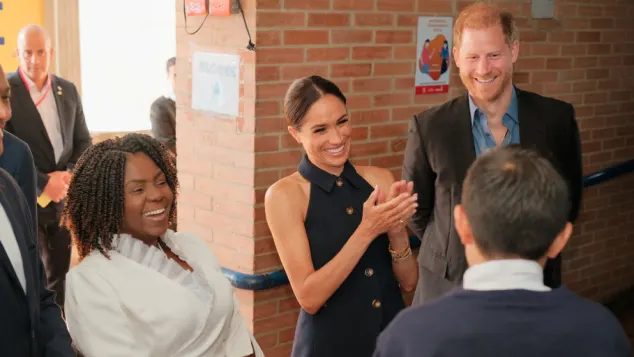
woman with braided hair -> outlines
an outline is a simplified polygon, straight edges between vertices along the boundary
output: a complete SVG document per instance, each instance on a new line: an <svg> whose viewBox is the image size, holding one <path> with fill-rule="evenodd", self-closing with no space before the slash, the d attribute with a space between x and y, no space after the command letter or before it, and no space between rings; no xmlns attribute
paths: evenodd
<svg viewBox="0 0 634 357"><path fill-rule="evenodd" d="M87 149L75 166L61 222L70 230L81 262L67 274L66 317L69 331L81 353L87 357L173 357L223 357L264 356L244 322L231 286L222 273L213 253L204 242L191 234L173 231L168 228L173 220L178 182L173 160L164 146L148 135L130 134L123 137L104 141Z"/></svg>

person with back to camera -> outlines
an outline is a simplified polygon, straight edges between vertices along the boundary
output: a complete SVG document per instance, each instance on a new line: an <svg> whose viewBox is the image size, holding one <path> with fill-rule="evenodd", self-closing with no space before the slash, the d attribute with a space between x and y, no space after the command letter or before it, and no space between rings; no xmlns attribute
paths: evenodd
<svg viewBox="0 0 634 357"><path fill-rule="evenodd" d="M232 287L221 271L215 256L205 243L193 234L168 230L175 208L174 202L178 185L176 171L167 148L149 135L129 134L122 138L106 140L88 149L76 164L63 214L63 222L71 232L80 257L80 263L67 274L66 316L69 331L81 353L87 357L225 357L264 356L243 320Z"/></svg>
<svg viewBox="0 0 634 357"><path fill-rule="evenodd" d="M372 355L377 335L405 305L400 290L412 291L416 285L418 268L410 248L405 223L415 210L417 197L412 192L412 184L404 181L395 182L389 170L368 166L354 166L349 161L352 127L346 107L346 98L335 84L319 75L297 79L287 91L283 104L289 132L305 151L297 172L281 179L269 188L265 197L266 218L274 239L278 252L294 293L302 308L297 324L292 357L368 357Z"/></svg>
<svg viewBox="0 0 634 357"><path fill-rule="evenodd" d="M488 150L477 158L467 171L461 196L461 203L455 206L453 213L456 228L469 266L464 275L463 286L429 303L410 308L399 315L378 339L375 357L497 357L627 357L632 356L629 344L621 326L613 314L600 304L581 298L564 286L549 288L543 280L544 269L547 259L558 255L570 239L573 224L568 221L571 203L567 183L549 161L534 150L520 148L517 144Z"/></svg>

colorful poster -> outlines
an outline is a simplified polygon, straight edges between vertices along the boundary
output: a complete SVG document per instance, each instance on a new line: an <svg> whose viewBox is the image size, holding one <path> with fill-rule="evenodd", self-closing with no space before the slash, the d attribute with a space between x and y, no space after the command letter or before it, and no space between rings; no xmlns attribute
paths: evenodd
<svg viewBox="0 0 634 357"><path fill-rule="evenodd" d="M420 16L418 22L416 70L415 77L416 95L425 94L448 93L451 71L452 25L453 20L452 17L434 17Z"/></svg>

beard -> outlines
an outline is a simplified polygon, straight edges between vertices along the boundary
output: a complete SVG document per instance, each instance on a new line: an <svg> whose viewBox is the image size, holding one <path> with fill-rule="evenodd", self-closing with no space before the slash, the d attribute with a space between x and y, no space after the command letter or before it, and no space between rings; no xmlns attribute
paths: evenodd
<svg viewBox="0 0 634 357"><path fill-rule="evenodd" d="M475 100L483 102L493 102L499 99L505 91L511 86L512 78L512 71L495 71L485 76L474 76L467 74L460 73L461 80L467 89L469 93ZM485 80L495 78L491 83L477 83L476 78Z"/></svg>

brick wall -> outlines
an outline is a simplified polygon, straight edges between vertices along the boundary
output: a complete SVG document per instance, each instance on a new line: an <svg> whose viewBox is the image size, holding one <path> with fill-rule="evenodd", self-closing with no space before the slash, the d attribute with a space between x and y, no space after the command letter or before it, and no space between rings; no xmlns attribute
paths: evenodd
<svg viewBox="0 0 634 357"><path fill-rule="evenodd" d="M282 114L282 98L292 79L317 73L333 79L347 95L354 128L353 160L360 164L370 164L390 168L398 176L407 125L411 115L463 93L458 76L453 77L449 95L414 96L415 36L417 15L454 15L470 1L439 0L243 0L251 32L256 34L257 56L243 52L246 36L241 17L210 18L197 35L184 34L182 19L182 0L177 3L178 79L178 160L182 191L179 206L179 228L192 230L208 241L225 267L247 272L263 272L281 268L264 216L262 205L264 193L270 184L294 170L302 153L286 132ZM630 0L557 0L557 20L531 20L529 0L499 1L518 16L521 29L521 48L515 78L519 87L566 100L575 105L582 134L585 173L591 172L634 157L634 29L634 3ZM584 207L571 247L566 252L566 281L578 292L598 300L604 299L634 283L634 239L632 232L634 217L634 179L633 175L586 191ZM242 54L243 94L241 116L232 120L190 110L191 65L188 61L195 50L215 51ZM237 291L244 311L268 357L289 356L298 308L289 286L259 292ZM199 19L191 19L190 30L199 24Z"/></svg>

